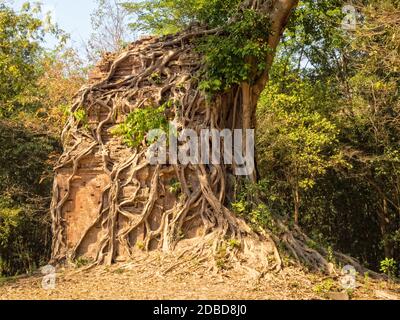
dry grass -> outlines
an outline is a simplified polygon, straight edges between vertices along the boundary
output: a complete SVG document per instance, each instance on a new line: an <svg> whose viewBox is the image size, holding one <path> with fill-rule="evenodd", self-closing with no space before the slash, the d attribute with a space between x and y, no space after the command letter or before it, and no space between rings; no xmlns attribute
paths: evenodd
<svg viewBox="0 0 400 320"><path fill-rule="evenodd" d="M262 279L250 278L233 270L220 273L210 273L200 267L197 272L187 272L183 269L178 268L166 274L161 272L162 268L157 268L156 262L147 265L130 262L109 267L99 267L88 270L72 268L66 268L58 269L56 289L48 291L41 288L42 275L38 274L34 276L16 279L0 283L0 300L58 300L62 299L83 300L166 300L210 299L245 300L286 300L299 299L303 300L326 299L333 296L328 293L341 291L339 278L329 278L322 275L307 272L297 267L289 267L278 273L271 273L265 274ZM350 299L378 299L383 292L390 297L400 297L400 286L359 276L357 283L357 289L350 293Z"/></svg>

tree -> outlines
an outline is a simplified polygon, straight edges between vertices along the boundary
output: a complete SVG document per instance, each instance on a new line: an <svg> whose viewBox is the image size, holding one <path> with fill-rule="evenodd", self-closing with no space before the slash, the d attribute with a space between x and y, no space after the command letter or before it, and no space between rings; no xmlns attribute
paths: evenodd
<svg viewBox="0 0 400 320"><path fill-rule="evenodd" d="M283 78L281 70L277 74L280 80L273 80L260 99L260 106L258 112L258 152L260 173L263 179L268 179L289 187L293 196L294 218L295 225L299 223L301 200L301 193L314 187L320 177L326 174L327 170L344 164L339 148L338 141L339 131L335 124L323 116L323 110L329 109L332 101L328 99L322 101L316 98L324 95L326 89L322 83L301 79L298 75L285 71L287 79ZM274 68L281 66L276 64ZM285 86L280 85L285 82Z"/></svg>
<svg viewBox="0 0 400 320"><path fill-rule="evenodd" d="M316 127L311 127L304 115L317 114L336 128L333 147L320 150L315 154L325 160L330 159L333 149L340 154L345 163L328 168L313 178L313 188L302 189L300 226L318 243L329 246L358 258L371 267L379 271L379 262L387 256L397 255L399 229L396 214L398 164L396 155L398 122L397 94L398 82L396 51L398 38L394 35L398 13L396 1L358 1L353 3L357 10L355 31L339 28L343 19L342 2L320 0L302 2L288 26L278 51L269 88L264 95L269 99L261 99L258 118L260 123L258 133L259 153L258 157L260 176L268 187L267 194L268 210L290 218L293 214L293 193L283 173L296 165L297 158L285 162L292 149L301 155L293 146L290 133L298 132L297 127L280 127L278 123L306 123L306 129L300 137L306 138ZM284 99L293 98L287 103L278 103ZM304 113L304 104L311 107ZM319 142L313 138L313 144ZM314 165L313 170L319 167Z"/></svg>
<svg viewBox="0 0 400 320"><path fill-rule="evenodd" d="M64 124L62 114L63 104L68 104L82 83L83 78L72 50L65 47L65 35L57 26L49 24L36 17L40 15L40 7L31 7L27 4L18 12L1 2L0 7L0 276L9 276L29 272L48 262L51 249L51 224L49 212L51 184L53 177L52 168L60 153L60 145L57 136ZM59 44L55 50L51 52L43 47L46 34L58 37Z"/></svg>
<svg viewBox="0 0 400 320"><path fill-rule="evenodd" d="M252 129L256 127L256 107L267 82L278 44L291 12L298 1L190 1L191 6L185 6L183 1L161 1L124 5L135 11L140 20L136 26L165 36L148 36L130 45L122 54L107 55L92 74L89 86L83 88L71 110L71 116L62 134L65 151L56 168L57 174L54 185L52 209L53 225L53 260L75 259L83 255L92 257L95 264L105 263L110 264L123 257L134 257L142 251L161 250L165 252L178 251L177 256L190 255L189 262L204 254L219 267L230 261L246 260L254 267L265 266L265 256L274 255L277 270L282 264L276 242L283 244L294 257L316 268L330 269L327 257L332 256L342 263L354 265L363 270L355 260L340 253L317 246L299 228L276 216L272 224L266 207L257 203L251 206L251 216L237 216L232 211L246 213L247 209L234 193L244 185L256 179L256 174L242 180L234 175L236 165L149 164L145 156L154 141L148 134L153 129L164 128L168 122L176 123L177 130L171 130L170 135L180 134L186 129ZM288 60L279 60L284 81L293 92L285 91L285 87L271 85L265 99L273 105L271 94L281 94L281 101L273 106L280 123L296 125L277 136L284 142L281 148L285 178L295 192L301 188L304 202L312 198L311 186L318 190L317 178L331 175L333 166L341 161L338 145L338 125L332 121L340 111L333 99L346 97L350 92L346 81L340 81L346 66L336 46L342 39L333 25L328 23L321 29L312 23L312 18L324 23L332 17L340 24L341 10L324 11L330 4L322 0L315 3L309 0L302 15L303 25L284 40L297 44L295 36L308 38ZM74 201L78 200L77 189L96 205L84 211L74 210ZM90 216L89 222L74 236L66 217L75 219ZM84 185L94 179L101 193L97 197L85 190ZM268 227L254 230L248 226L262 219ZM331 56L320 57L319 46L325 47ZM317 46L306 31L313 27L312 33L318 40ZM298 215L300 198L296 194L294 203ZM305 59L313 66L300 70ZM88 162L97 165L88 172L85 167ZM328 98L331 93L331 98L320 106L317 99ZM82 177L82 185L77 186L75 177ZM302 220L308 221L311 215L307 211ZM324 39L326 35L336 34L334 39ZM249 195L258 203L258 194ZM294 156L300 152L301 162ZM319 80L329 80L324 86ZM301 94L302 99L297 99L295 93ZM341 85L347 89L342 95ZM307 9L313 14L307 17Z"/></svg>
<svg viewBox="0 0 400 320"><path fill-rule="evenodd" d="M51 243L51 223L48 208L50 203L49 194L51 189L52 167L51 155L57 156L61 150L57 139L33 131L17 121L6 121L1 118L0 123L0 276L10 276L33 271L40 266L47 263L50 255Z"/></svg>
<svg viewBox="0 0 400 320"><path fill-rule="evenodd" d="M49 35L54 36L58 41L60 47L55 50L60 50L65 44L67 39L67 35L55 25L38 18L41 11L40 5L32 7L29 3L25 3L18 13L3 3L0 3L0 85L0 117L6 117L15 116L18 112L29 111L34 111L37 107L38 85L38 79L42 76L43 72L41 61L46 58L47 53L43 46L45 36Z"/></svg>
<svg viewBox="0 0 400 320"><path fill-rule="evenodd" d="M393 258L399 246L397 236L399 228L398 218L400 211L400 157L399 139L400 134L399 119L400 106L399 101L399 61L398 53L400 42L397 35L399 24L400 7L398 1L381 1L372 2L368 5L361 7L364 21L356 30L352 44L352 53L356 58L350 62L354 71L348 82L352 93L352 97L345 102L349 110L346 117L342 117L343 129L349 151L349 157L354 167L354 173L361 180L365 181L379 196L377 214L382 235L382 242L386 258Z"/></svg>
<svg viewBox="0 0 400 320"><path fill-rule="evenodd" d="M130 40L134 39L134 36L132 36L128 26L129 13L125 9L117 0L97 0L97 9L91 14L91 24L94 31L91 36L88 42L86 51L89 59L92 63L97 62L104 53L109 52L120 52Z"/></svg>
<svg viewBox="0 0 400 320"><path fill-rule="evenodd" d="M255 129L255 111L260 94L264 90L280 37L297 1L287 0L271 1L243 1L231 7L229 1L198 1L201 20L194 16L180 33L163 37L145 38L133 44L122 54L108 57L93 74L91 85L80 91L78 100L72 106L71 113L80 115L71 117L62 135L65 151L56 168L58 174L54 185L52 209L53 225L53 260L74 259L87 253L90 245L95 263L112 263L122 255L134 256L140 250L158 249L168 252L180 249L193 258L204 254L221 267L221 260L242 255L254 266L266 267L266 255L274 255L278 270L282 263L273 239L281 241L298 257L315 267L329 269L324 253L306 247L303 234L297 229L292 233L282 222L277 222L281 229L276 237L265 230L258 235L228 208L235 185L241 185L241 179L234 177L234 166L189 164L185 165L149 165L145 156L148 147L145 141L140 144L123 145L118 136L108 136L112 132L124 135L124 141L133 131L139 134L165 122L161 118L176 122L178 134L184 129L199 131L203 128L216 129L222 128ZM95 168L105 184L98 199L99 204L93 220L82 230L77 241L71 243L66 234L71 231L65 223L66 204L74 201L74 188L71 183L75 176L85 174L80 163L89 159L100 164ZM180 3L159 1L159 10L175 10ZM147 1L142 4L150 7L153 2Z"/></svg>
<svg viewBox="0 0 400 320"><path fill-rule="evenodd" d="M0 116L6 116L19 108L23 108L28 102L23 98L35 89L35 82L39 75L39 69L35 67L35 63L39 60L43 52L40 45L45 33L43 26L42 21L31 15L29 6L24 7L20 15L2 3L0 3L0 108Z"/></svg>
<svg viewBox="0 0 400 320"><path fill-rule="evenodd" d="M226 23L235 13L238 7L243 2L240 0L222 0L224 1L214 0L209 1L203 0L181 0L173 1L163 0L147 1L125 2L121 4L130 12L137 17L136 22L131 23L130 27L135 30L158 35L163 35L172 34L186 29L192 24L207 24L208 28L218 27Z"/></svg>
<svg viewBox="0 0 400 320"><path fill-rule="evenodd" d="M36 123L40 120L40 130L47 131L49 135L58 136L67 120L69 111L69 105L74 98L76 93L83 85L87 77L87 68L82 60L74 49L66 46L47 52L43 57L40 63L41 74L36 83L38 89L35 98L38 107L36 108L34 118L29 114L25 116L25 122Z"/></svg>

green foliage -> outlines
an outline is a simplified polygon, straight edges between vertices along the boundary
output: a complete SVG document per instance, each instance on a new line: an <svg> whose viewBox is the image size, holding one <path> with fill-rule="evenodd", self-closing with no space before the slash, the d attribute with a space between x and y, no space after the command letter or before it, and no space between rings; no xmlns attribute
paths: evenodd
<svg viewBox="0 0 400 320"><path fill-rule="evenodd" d="M235 196L235 201L231 205L232 209L237 215L242 217L248 221L252 225L254 229L265 228L275 232L277 231L274 219L274 214L269 206L268 195L268 188L265 184L265 180L258 183L244 182L239 186L238 184Z"/></svg>
<svg viewBox="0 0 400 320"><path fill-rule="evenodd" d="M228 242L228 244L229 248L233 250L236 249L240 249L241 245L241 242L238 240L234 239L230 239Z"/></svg>
<svg viewBox="0 0 400 320"><path fill-rule="evenodd" d="M66 97L70 97L69 90L75 90L66 79L72 75L72 69L67 70L61 62L61 56L56 54L61 52L67 37L56 25L51 24L49 17L42 19L40 5L31 6L26 2L20 11L14 11L5 1L0 1L0 208L0 277L30 272L40 266L47 263L50 255L51 237L50 232L51 226L49 210L53 176L52 167L60 151L59 141L53 137L53 132L58 132L60 120L51 121L47 119L55 120L56 106L68 103ZM58 41L56 49L51 53L44 48L44 40L47 35L55 36Z"/></svg>
<svg viewBox="0 0 400 320"><path fill-rule="evenodd" d="M92 260L85 257L78 257L78 258L74 260L75 267L78 268L79 268L90 265L90 264L94 262Z"/></svg>
<svg viewBox="0 0 400 320"><path fill-rule="evenodd" d="M77 109L73 114L74 117L77 122L82 126L86 128L88 127L88 119L86 111L83 109Z"/></svg>
<svg viewBox="0 0 400 320"><path fill-rule="evenodd" d="M194 22L207 25L211 28L219 26L227 22L229 18L236 9L241 0L177 0L173 1L167 0L145 0L143 1L131 1L123 3L123 6L137 18L135 22L130 25L135 30L148 32L160 35L175 33L184 29Z"/></svg>
<svg viewBox="0 0 400 320"><path fill-rule="evenodd" d="M331 279L327 279L318 284L313 288L314 292L318 294L323 294L331 292L335 287L335 282Z"/></svg>
<svg viewBox="0 0 400 320"><path fill-rule="evenodd" d="M319 83L314 84L298 81L288 82L285 91L281 91L279 83L269 85L260 102L259 114L261 119L259 146L263 161L268 162L272 160L281 163L288 181L294 178L302 189L307 189L314 185L316 177L325 173L328 168L340 163L340 154L335 146L337 142L338 128L318 110L321 106L321 102L316 99Z"/></svg>
<svg viewBox="0 0 400 320"><path fill-rule="evenodd" d="M3 116L13 110L16 104L24 104L24 96L27 90L33 90L35 81L38 76L38 70L35 66L35 61L41 56L41 50L39 45L35 38L39 38L39 42L43 34L42 25L41 21L26 13L19 15L3 4L0 4L0 45L1 49L0 54L0 104L1 102L0 116Z"/></svg>
<svg viewBox="0 0 400 320"><path fill-rule="evenodd" d="M342 63L339 58L348 44L348 35L344 33L341 24L344 17L342 10L344 3L342 0L302 0L289 22L285 32L281 47L277 56L295 64L295 68L309 75L316 76L321 79L326 79L330 77L339 70L344 72ZM342 80L345 75L341 71L338 75Z"/></svg>
<svg viewBox="0 0 400 320"><path fill-rule="evenodd" d="M284 36L284 40L279 48L271 76L271 81L260 102L258 113L258 166L261 176L269 188L268 207L273 213L278 212L287 217L292 216L294 199L293 192L297 185L300 196L301 227L318 243L352 255L379 271L379 263L386 255L398 260L400 245L398 214L400 206L399 183L399 94L398 51L400 38L396 34L395 16L399 9L397 1L366 1L359 6L360 14L355 32L344 32L340 27L343 16L342 1L318 0L314 1L304 0L296 11Z"/></svg>
<svg viewBox="0 0 400 320"><path fill-rule="evenodd" d="M398 52L400 41L397 24L394 22L400 9L398 1L378 0L364 6L362 11L364 18L363 23L357 28L347 54L354 58L349 61L348 68L352 70L348 80L349 89L348 98L343 102L347 109L347 116L341 115L342 135L341 140L346 144L347 148L357 152L352 157L352 173L360 178L374 194L376 199L375 214L378 219L381 232L382 247L385 257L392 257L399 260L400 244L396 239L396 233L400 228L398 217L400 206L400 157L400 127L398 123L400 108L399 74L398 67L400 63Z"/></svg>
<svg viewBox="0 0 400 320"><path fill-rule="evenodd" d="M61 148L58 139L54 138L54 133L58 133L63 122L60 109L69 103L82 82L82 74L72 50L65 49L67 37L56 25L52 24L48 16L44 18L39 4L31 5L26 2L19 11L12 9L8 2L0 1L0 277L28 273L49 261L51 241L50 200L53 178L53 166ZM52 51L45 49L44 40L49 34L57 39L56 48Z"/></svg>
<svg viewBox="0 0 400 320"><path fill-rule="evenodd" d="M144 251L145 249L145 244L141 241L137 241L136 245L139 250Z"/></svg>
<svg viewBox="0 0 400 320"><path fill-rule="evenodd" d="M121 124L116 128L112 130L113 134L123 137L124 143L133 148L139 147L145 139L148 132L155 129L160 129L168 135L169 129L169 124L165 114L166 109L171 107L171 102L168 102L159 107L146 107L135 110L128 115L124 123ZM148 136L147 143L155 143Z"/></svg>
<svg viewBox="0 0 400 320"><path fill-rule="evenodd" d="M46 52L40 62L41 74L37 82L37 90L32 100L35 104L35 107L24 112L19 112L18 117L21 121L28 122L40 128L37 129L50 134L59 135L70 114L69 110L76 93L82 86L86 78L87 70L78 54L74 49L64 47L50 52Z"/></svg>
<svg viewBox="0 0 400 320"><path fill-rule="evenodd" d="M40 7L33 7L25 4L20 12L16 12L3 3L0 3L0 108L0 117L10 116L14 112L35 107L32 98L37 95L38 88L37 81L42 71L40 65L40 61L44 56L44 50L42 46L42 41L47 34L51 34L57 36L60 40L65 41L65 35L55 26L50 24L46 24L40 19L36 17L40 11Z"/></svg>
<svg viewBox="0 0 400 320"><path fill-rule="evenodd" d="M19 204L8 198L0 197L0 275L4 275L8 276L23 273L28 273L33 271L40 266L47 263L49 253L50 237L50 222L39 213L33 204Z"/></svg>
<svg viewBox="0 0 400 320"><path fill-rule="evenodd" d="M0 247L4 247L8 245L14 229L19 225L20 220L21 208L10 208L5 199L0 199L3 201L0 203L1 207L0 216L2 222L0 226Z"/></svg>
<svg viewBox="0 0 400 320"><path fill-rule="evenodd" d="M226 259L221 258L217 258L219 259L216 259L216 265L219 270L225 270L226 268Z"/></svg>
<svg viewBox="0 0 400 320"><path fill-rule="evenodd" d="M0 192L9 192L12 197L19 195L20 193L33 194L41 194L48 190L49 183L51 186L52 174L52 169L51 164L48 160L49 154L59 152L60 148L58 141L54 138L32 132L27 128L22 125L14 123L6 122L0 120Z"/></svg>
<svg viewBox="0 0 400 320"><path fill-rule="evenodd" d="M49 196L52 184L52 165L48 162L49 154L58 152L60 148L56 140L44 135L38 135L21 125L8 122L0 121L0 275L12 275L31 271L43 264L47 263L50 249L51 240L50 233Z"/></svg>
<svg viewBox="0 0 400 320"><path fill-rule="evenodd" d="M223 242L218 249L218 250L215 255L215 260L217 268L221 270L227 270L229 267L229 262L227 258L228 248L227 243L225 242Z"/></svg>
<svg viewBox="0 0 400 320"><path fill-rule="evenodd" d="M380 271L386 274L391 279L396 277L397 271L398 269L396 261L392 258L386 258L380 262Z"/></svg>
<svg viewBox="0 0 400 320"><path fill-rule="evenodd" d="M244 82L251 82L265 70L266 66L265 58L268 52L268 42L270 21L268 16L260 13L253 9L240 8L241 0L179 0L175 1L163 0L155 1L141 1L137 3L125 3L124 6L130 11L137 16L137 23L133 24L132 28L163 34L174 33L186 28L191 24L195 23L212 28L218 27L222 29L218 34L205 37L198 43L198 50L204 58L204 66L199 75L200 81L199 88L211 95L229 89L234 85Z"/></svg>
<svg viewBox="0 0 400 320"><path fill-rule="evenodd" d="M114 273L119 274L119 275L124 274L126 270L122 268L119 268L115 270Z"/></svg>
<svg viewBox="0 0 400 320"><path fill-rule="evenodd" d="M161 84L162 82L162 81L161 77L159 73L152 73L150 76L150 80L156 84Z"/></svg>
<svg viewBox="0 0 400 320"><path fill-rule="evenodd" d="M311 247L309 248L319 251L317 250L321 248L320 247L318 243L314 240L312 239L308 239L306 243L308 247Z"/></svg>
<svg viewBox="0 0 400 320"><path fill-rule="evenodd" d="M327 110L333 111L335 102L331 98L324 96L329 89L327 85L310 79L303 78L294 71L290 73L288 64L279 60L272 70L272 81L262 95L259 103L258 114L257 150L259 159L259 169L263 178L272 184L271 188L277 191L276 197L283 202L289 201L293 204L292 208L300 205L304 192L313 188L319 179L325 175L330 168L344 166L346 165L340 150L338 140L339 130L333 121L329 119ZM289 209L281 208L281 210L287 211ZM289 195L282 198L282 194Z"/></svg>
<svg viewBox="0 0 400 320"><path fill-rule="evenodd" d="M331 263L335 263L334 251L331 245L328 245L327 248L327 260Z"/></svg>
<svg viewBox="0 0 400 320"><path fill-rule="evenodd" d="M211 94L228 89L235 85L245 82L250 83L266 69L266 57L269 51L268 42L269 30L269 18L254 11L249 9L238 12L234 17L233 21L224 25L222 34L208 36L199 45L198 50L203 54L204 58L205 67L201 76L200 89Z"/></svg>
<svg viewBox="0 0 400 320"><path fill-rule="evenodd" d="M177 195L181 194L182 190L182 186L180 182L176 179L172 179L170 182L169 191L174 194Z"/></svg>

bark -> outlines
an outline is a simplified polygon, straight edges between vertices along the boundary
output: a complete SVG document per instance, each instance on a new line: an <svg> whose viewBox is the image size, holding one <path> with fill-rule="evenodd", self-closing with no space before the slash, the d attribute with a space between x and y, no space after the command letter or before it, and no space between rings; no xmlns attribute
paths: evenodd
<svg viewBox="0 0 400 320"><path fill-rule="evenodd" d="M294 221L296 225L299 225L299 218L300 202L300 198L298 185L296 184L293 194L294 198Z"/></svg>
<svg viewBox="0 0 400 320"><path fill-rule="evenodd" d="M389 234L388 229L390 221L390 219L388 211L388 203L385 197L382 201L382 204L381 209L378 215L381 233L382 234L383 242L385 257L388 258L392 258L393 256L393 250L390 242L388 239Z"/></svg>

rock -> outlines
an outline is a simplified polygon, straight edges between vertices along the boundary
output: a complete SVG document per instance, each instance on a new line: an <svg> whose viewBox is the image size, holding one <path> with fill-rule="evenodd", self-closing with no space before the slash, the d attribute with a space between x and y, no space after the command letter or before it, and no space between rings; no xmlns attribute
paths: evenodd
<svg viewBox="0 0 400 320"><path fill-rule="evenodd" d="M331 292L326 294L326 297L331 300L350 300L350 299L349 295L345 292Z"/></svg>
<svg viewBox="0 0 400 320"><path fill-rule="evenodd" d="M337 272L335 271L335 267L333 263L328 263L327 267L327 271L329 275L333 276L337 276Z"/></svg>
<svg viewBox="0 0 400 320"><path fill-rule="evenodd" d="M400 300L400 297L396 295L389 293L385 291L379 290L375 290L374 293L376 298L386 300Z"/></svg>

